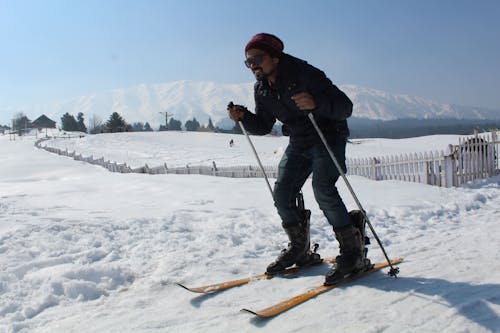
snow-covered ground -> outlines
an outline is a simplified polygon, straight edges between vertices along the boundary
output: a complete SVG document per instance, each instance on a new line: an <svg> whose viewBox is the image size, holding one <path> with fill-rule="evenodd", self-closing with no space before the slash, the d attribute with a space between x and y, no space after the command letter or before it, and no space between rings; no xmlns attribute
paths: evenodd
<svg viewBox="0 0 500 333"><path fill-rule="evenodd" d="M252 165L257 164L251 149L243 135L218 134L198 132L138 132L136 133L118 133L107 137L104 144L100 135L88 135L81 139L57 139L44 142L44 145L70 151L75 151L86 156L92 155L96 158L103 157L108 160L120 163L126 163L134 168L146 164L151 167L166 164L170 167L175 167L188 165L211 165L215 161L217 166ZM447 151L449 144L458 144L459 135L434 135L405 139L356 139L347 145L347 154L349 158L384 156L435 151ZM288 142L288 137L250 136L258 152L263 164L275 165L279 162ZM232 138L234 145L231 149L229 143Z"/></svg>
<svg viewBox="0 0 500 333"><path fill-rule="evenodd" d="M320 296L271 320L257 320L239 310L244 307L257 309L271 304L322 282L328 267L321 266L292 277L255 282L214 295L198 296L176 286L177 280L192 286L260 273L287 243L263 179L237 179L192 175L155 175L110 173L103 168L52 154L34 147L32 138L13 141L7 135L0 138L0 332L351 332L500 332L500 176L457 188L445 189L421 184L392 181L377 182L354 176L349 177L390 257L404 256L399 279L393 279L380 272ZM133 133L94 136L49 144L73 146L79 153L89 153L134 165L180 165L218 162L222 165L255 163L243 136L218 135L199 133ZM449 143L458 143L455 136L445 138L436 136L401 140L365 140L348 146L348 156L386 155L395 151L408 152L445 149ZM309 180L304 187L305 203L312 211L312 241L320 243L320 254L334 256L338 250L332 231L316 204ZM266 164L278 161L286 143L286 138L261 137L253 139ZM348 207L354 209L355 205L344 184L339 181L339 189ZM369 253L374 262L384 259L374 240ZM227 146L232 137L237 142L234 148Z"/></svg>

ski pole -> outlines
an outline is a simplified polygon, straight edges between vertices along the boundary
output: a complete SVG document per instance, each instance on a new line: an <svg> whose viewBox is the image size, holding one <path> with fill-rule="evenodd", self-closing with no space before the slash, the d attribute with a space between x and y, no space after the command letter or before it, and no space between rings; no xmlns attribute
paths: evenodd
<svg viewBox="0 0 500 333"><path fill-rule="evenodd" d="M358 207L366 221L371 231L378 243L390 267L389 275L396 277L399 272L399 268L393 266L385 250L368 217L356 195L347 178L334 154L324 136L321 130L317 124L313 115L310 111L308 116L316 131L320 137L331 158L335 165L348 188L356 203Z"/></svg>
<svg viewBox="0 0 500 333"><path fill-rule="evenodd" d="M246 137L250 146L251 147L261 170L263 174L269 190L274 200L274 198L273 191L266 173L262 164L255 148L243 124L239 119L238 123L242 131Z"/></svg>

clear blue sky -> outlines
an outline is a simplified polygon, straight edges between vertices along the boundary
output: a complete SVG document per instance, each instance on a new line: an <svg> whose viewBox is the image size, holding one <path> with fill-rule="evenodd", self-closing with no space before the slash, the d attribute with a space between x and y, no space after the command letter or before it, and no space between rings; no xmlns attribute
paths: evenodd
<svg viewBox="0 0 500 333"><path fill-rule="evenodd" d="M489 107L500 109L500 1L492 0L341 0L252 0L248 1L226 0L14 0L0 0L0 124L13 116L4 114L7 107L42 104L114 88L130 87L142 83L156 83L180 80L201 80L228 83L252 82L254 78L243 65L243 48L250 37L259 32L273 32L284 41L286 52L299 57L324 70L336 84L350 83L391 92L421 96L441 102Z"/></svg>

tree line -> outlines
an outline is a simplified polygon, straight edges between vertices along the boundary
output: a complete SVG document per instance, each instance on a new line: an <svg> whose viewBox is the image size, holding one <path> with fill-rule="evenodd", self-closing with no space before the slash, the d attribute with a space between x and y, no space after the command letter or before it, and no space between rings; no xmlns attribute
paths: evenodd
<svg viewBox="0 0 500 333"><path fill-rule="evenodd" d="M93 134L104 133L127 132L148 132L154 130L148 122L140 122L128 123L118 112L113 112L105 123L99 116L95 115L89 118L86 126L84 114L80 112L75 116L67 112L60 118L61 130L66 131L75 131ZM186 121L183 126L181 121L171 117L167 125L160 125L158 131L183 131L181 130L191 131L229 133L242 134L240 127L236 123L232 129L225 129L214 125L210 117L206 125L202 124L194 117ZM13 121L13 129L30 129L32 121L23 113L21 112L15 115ZM8 126L0 126L1 131L12 129Z"/></svg>
<svg viewBox="0 0 500 333"><path fill-rule="evenodd" d="M351 134L350 138L372 138L376 137L389 138L404 138L427 135L440 134L471 134L475 128L481 132L500 128L500 120L458 119L401 119L388 121L354 118L348 120ZM85 123L84 114L79 112L76 117L66 112L61 118L61 129L65 131L78 131L93 134L101 133L154 131L148 122L137 122L130 124L117 112L112 113L107 121L103 122L99 116L93 115L87 122L88 128ZM181 121L171 117L167 125L161 125L158 131L194 131L242 134L240 127L236 122L232 128L226 129L215 126L209 117L208 124L203 125L195 118L187 120L183 125ZM21 135L24 130L31 128L31 120L21 112L14 116L12 130L16 130ZM281 135L281 129L279 125L275 125L272 135ZM8 126L0 126L0 132L12 129Z"/></svg>
<svg viewBox="0 0 500 333"><path fill-rule="evenodd" d="M144 132L154 131L149 123L136 122L129 124L118 112L113 112L107 121L103 122L99 117L95 115L88 120L89 128L84 125L84 118L82 113L78 113L77 119L68 113L64 114L60 121L62 125L61 129L65 131L78 131L87 132L91 134L123 132ZM187 131L213 132L226 133L231 133L242 134L241 130L237 124L230 130L225 129L214 126L212 119L209 117L207 125L201 124L195 117L186 121L183 126L181 121L171 117L167 125L160 125L159 131L182 131L183 127Z"/></svg>

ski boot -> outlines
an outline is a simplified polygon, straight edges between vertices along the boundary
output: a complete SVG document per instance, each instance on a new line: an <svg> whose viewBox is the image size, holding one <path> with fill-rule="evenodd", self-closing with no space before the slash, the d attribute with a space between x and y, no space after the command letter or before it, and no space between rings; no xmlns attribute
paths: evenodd
<svg viewBox="0 0 500 333"><path fill-rule="evenodd" d="M353 274L371 268L370 260L366 258L367 252L368 251L365 245L369 244L369 240L366 236L365 229L365 224L366 222L361 211L353 211L349 213L351 224L346 226L334 228L335 235L340 245L340 255L336 257L336 262L330 271L326 275L324 285L332 285Z"/></svg>
<svg viewBox="0 0 500 333"><path fill-rule="evenodd" d="M370 239L366 234L366 220L364 215L361 210L353 210L348 213L351 221L354 226L360 230L361 235L363 243L362 247L364 247L363 251L364 258L368 258L367 257L368 248L365 247L366 245L370 245Z"/></svg>
<svg viewBox="0 0 500 333"><path fill-rule="evenodd" d="M303 210L304 215L304 220L300 223L296 225L282 225L290 241L287 248L283 250L276 260L267 267L266 274L271 275L279 274L288 268L294 265L301 266L307 266L317 264L322 262L320 255L316 251L318 247L316 243L313 252L310 248L310 218L311 212L308 210Z"/></svg>

